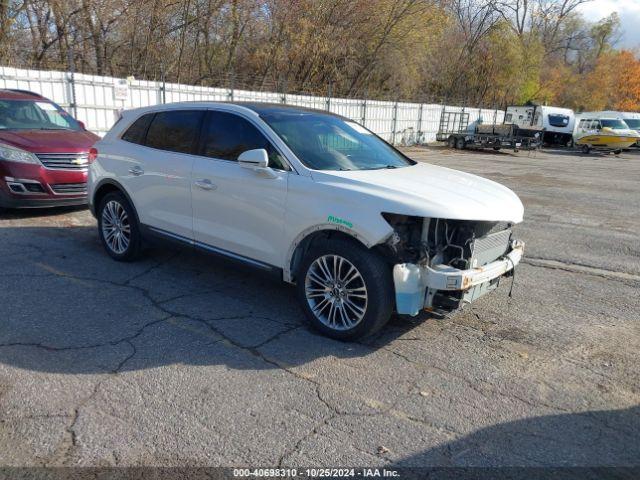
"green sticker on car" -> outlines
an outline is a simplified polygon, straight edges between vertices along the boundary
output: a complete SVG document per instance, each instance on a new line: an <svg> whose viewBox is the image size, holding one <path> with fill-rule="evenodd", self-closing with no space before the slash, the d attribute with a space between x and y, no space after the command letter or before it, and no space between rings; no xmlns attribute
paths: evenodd
<svg viewBox="0 0 640 480"><path fill-rule="evenodd" d="M353 228L353 224L350 222L341 218L333 216L334 215L329 215L327 219L328 222L346 226L349 228Z"/></svg>

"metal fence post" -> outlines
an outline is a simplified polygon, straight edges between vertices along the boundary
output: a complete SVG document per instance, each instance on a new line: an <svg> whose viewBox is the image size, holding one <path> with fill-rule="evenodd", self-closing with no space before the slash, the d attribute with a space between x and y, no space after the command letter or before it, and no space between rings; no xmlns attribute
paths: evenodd
<svg viewBox="0 0 640 480"><path fill-rule="evenodd" d="M367 100L367 93L365 92L364 98L362 102L361 109L361 123L364 127L366 120Z"/></svg>
<svg viewBox="0 0 640 480"><path fill-rule="evenodd" d="M161 76L160 95L161 103L164 104L166 103L166 81L164 73L164 69L163 68L161 72Z"/></svg>
<svg viewBox="0 0 640 480"><path fill-rule="evenodd" d="M392 140L391 142L394 146L396 143L396 137L397 119L398 105L398 101L394 101L393 112L392 133Z"/></svg>
<svg viewBox="0 0 640 480"><path fill-rule="evenodd" d="M421 145L422 141L421 136L422 131L421 131L423 115L424 104L420 103L418 112L418 116L416 134L416 143Z"/></svg>
<svg viewBox="0 0 640 480"><path fill-rule="evenodd" d="M75 68L73 48L69 48L68 53L69 73L67 77L67 80L69 84L70 98L69 106L73 113L73 117L77 118L78 113L77 108L77 104L75 84Z"/></svg>
<svg viewBox="0 0 640 480"><path fill-rule="evenodd" d="M231 76L229 88L228 93L228 97L229 101L234 101L235 78L235 75L234 72Z"/></svg>
<svg viewBox="0 0 640 480"><path fill-rule="evenodd" d="M288 89L287 83L287 79L285 78L284 82L282 85L282 89L281 102L282 104L286 104L287 102L287 87Z"/></svg>
<svg viewBox="0 0 640 480"><path fill-rule="evenodd" d="M326 111L330 111L331 106L332 90L332 82L329 82L328 85L326 103Z"/></svg>

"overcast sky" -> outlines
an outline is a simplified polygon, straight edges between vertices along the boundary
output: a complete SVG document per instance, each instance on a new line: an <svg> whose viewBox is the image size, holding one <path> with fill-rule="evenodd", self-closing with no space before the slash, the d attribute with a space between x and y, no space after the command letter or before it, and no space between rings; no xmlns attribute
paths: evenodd
<svg viewBox="0 0 640 480"><path fill-rule="evenodd" d="M609 15L613 12L618 12L621 19L623 35L618 47L629 48L636 48L640 47L640 0L594 0L578 7L585 17L585 18L592 21L596 21Z"/></svg>

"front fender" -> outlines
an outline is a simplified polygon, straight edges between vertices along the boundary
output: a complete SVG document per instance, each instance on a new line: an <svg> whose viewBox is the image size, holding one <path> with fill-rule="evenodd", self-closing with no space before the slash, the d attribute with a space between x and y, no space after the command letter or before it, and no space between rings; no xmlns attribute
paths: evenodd
<svg viewBox="0 0 640 480"><path fill-rule="evenodd" d="M311 177L294 176L290 177L285 225L285 240L288 247L282 261L283 276L285 281L291 281L291 261L296 249L305 238L319 231L339 231L354 238L368 248L383 242L393 233L393 229L383 218L379 209L371 202L363 202L362 196L348 190L315 182Z"/></svg>

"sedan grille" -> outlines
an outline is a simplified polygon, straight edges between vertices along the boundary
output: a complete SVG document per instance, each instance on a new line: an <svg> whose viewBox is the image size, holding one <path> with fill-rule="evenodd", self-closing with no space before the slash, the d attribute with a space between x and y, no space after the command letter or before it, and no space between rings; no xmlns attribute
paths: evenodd
<svg viewBox="0 0 640 480"><path fill-rule="evenodd" d="M472 244L471 251L472 255L471 260L471 266L475 268L484 265L493 261L504 255L508 251L511 237L511 228L506 230L495 232L474 240Z"/></svg>
<svg viewBox="0 0 640 480"><path fill-rule="evenodd" d="M50 186L53 191L58 194L81 194L86 193L87 189L87 183L63 183L61 184L51 184Z"/></svg>
<svg viewBox="0 0 640 480"><path fill-rule="evenodd" d="M82 153L44 153L36 154L40 161L46 168L55 169L75 170L86 169L88 166L88 152Z"/></svg>

